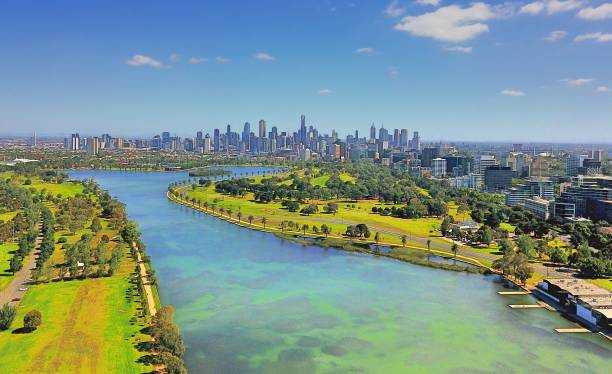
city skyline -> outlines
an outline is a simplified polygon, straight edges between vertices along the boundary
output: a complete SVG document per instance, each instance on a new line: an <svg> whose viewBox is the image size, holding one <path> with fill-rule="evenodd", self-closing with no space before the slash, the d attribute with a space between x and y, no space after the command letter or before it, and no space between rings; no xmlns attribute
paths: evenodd
<svg viewBox="0 0 612 374"><path fill-rule="evenodd" d="M249 121L254 128L263 117L268 127L288 128L295 126L295 114L303 112L320 128L347 134L357 128L364 134L373 121L378 127L420 129L425 139L438 140L589 142L612 142L609 126L612 115L611 73L605 62L611 59L608 2L567 0L535 2L485 3L422 1L400 1L357 3L325 1L303 3L259 2L255 4L215 4L188 2L177 5L153 2L144 7L137 4L109 3L78 4L65 2L42 4L11 2L3 4L0 14L0 41L6 56L0 63L4 91L0 93L0 126L3 134L66 134L78 129L84 133L96 133L98 129L127 136L140 136L168 129L179 136L230 125L236 128Z"/></svg>

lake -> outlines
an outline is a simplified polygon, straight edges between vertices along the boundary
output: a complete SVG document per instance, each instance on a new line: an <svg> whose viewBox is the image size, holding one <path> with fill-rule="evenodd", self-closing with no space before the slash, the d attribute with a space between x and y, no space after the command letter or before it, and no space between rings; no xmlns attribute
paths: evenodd
<svg viewBox="0 0 612 374"><path fill-rule="evenodd" d="M495 277L438 270L367 255L354 254L284 241L271 234L245 229L176 204L166 199L165 193L169 183L186 177L187 173L160 173L80 170L70 172L71 178L92 178L126 204L129 215L138 223L159 278L161 301L175 306L177 321L187 344L186 363L192 373L375 373L432 372L612 372L611 343L594 334L557 334L552 329L573 326L558 314L543 309L513 310L506 305L513 303L534 303L532 296L500 296L496 292L503 289ZM245 173L245 168L232 167L233 173ZM250 172L263 172L262 168L249 168Z"/></svg>

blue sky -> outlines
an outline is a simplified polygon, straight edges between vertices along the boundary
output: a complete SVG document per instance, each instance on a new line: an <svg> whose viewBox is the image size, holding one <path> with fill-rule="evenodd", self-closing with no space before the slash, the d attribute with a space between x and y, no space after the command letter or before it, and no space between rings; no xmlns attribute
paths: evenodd
<svg viewBox="0 0 612 374"><path fill-rule="evenodd" d="M21 133L63 134L75 131L86 134L149 135L165 130L184 135L230 124L240 130L245 120L254 124L261 118L285 131L298 128L300 113L325 133L335 129L344 135L357 129L365 135L373 121L379 127L417 129L427 140L476 140L612 142L612 3L604 1L556 0L513 2L474 2L443 0L355 1L312 0L308 1L41 1L5 0L0 5L0 134Z"/></svg>

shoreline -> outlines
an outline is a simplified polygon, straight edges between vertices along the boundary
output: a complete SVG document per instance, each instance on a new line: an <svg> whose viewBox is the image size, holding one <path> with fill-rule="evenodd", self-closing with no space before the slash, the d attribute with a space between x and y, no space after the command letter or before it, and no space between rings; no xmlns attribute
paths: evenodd
<svg viewBox="0 0 612 374"><path fill-rule="evenodd" d="M433 249L429 250L413 246L398 246L393 243L382 242L378 243L362 240L352 240L339 236L331 235L327 237L308 233L304 234L292 231L283 231L275 227L251 223L232 217L228 217L191 203L167 191L166 195L168 199L178 204L238 226L272 234L282 239L290 240L303 245L313 245L324 248L332 248L345 251L372 255L442 270L464 272L479 274L492 274L497 272L476 260L465 256L458 255L454 258L445 252ZM376 245L394 249L403 248L420 252L421 256L417 255L399 254L391 252L383 252L364 248L363 245ZM426 260L431 255L470 265L464 266L457 264L447 264ZM306 238L316 240L308 240Z"/></svg>

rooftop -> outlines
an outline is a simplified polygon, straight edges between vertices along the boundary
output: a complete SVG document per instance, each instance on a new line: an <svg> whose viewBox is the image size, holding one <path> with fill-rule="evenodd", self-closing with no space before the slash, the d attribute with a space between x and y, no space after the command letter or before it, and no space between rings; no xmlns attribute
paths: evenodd
<svg viewBox="0 0 612 374"><path fill-rule="evenodd" d="M590 296L595 296L612 297L612 292L605 289L592 284L580 279L558 279L545 279L545 281L552 285L556 286L566 291L575 296L587 297ZM586 298L582 298L580 299L586 300ZM607 305L612 305L611 303Z"/></svg>

